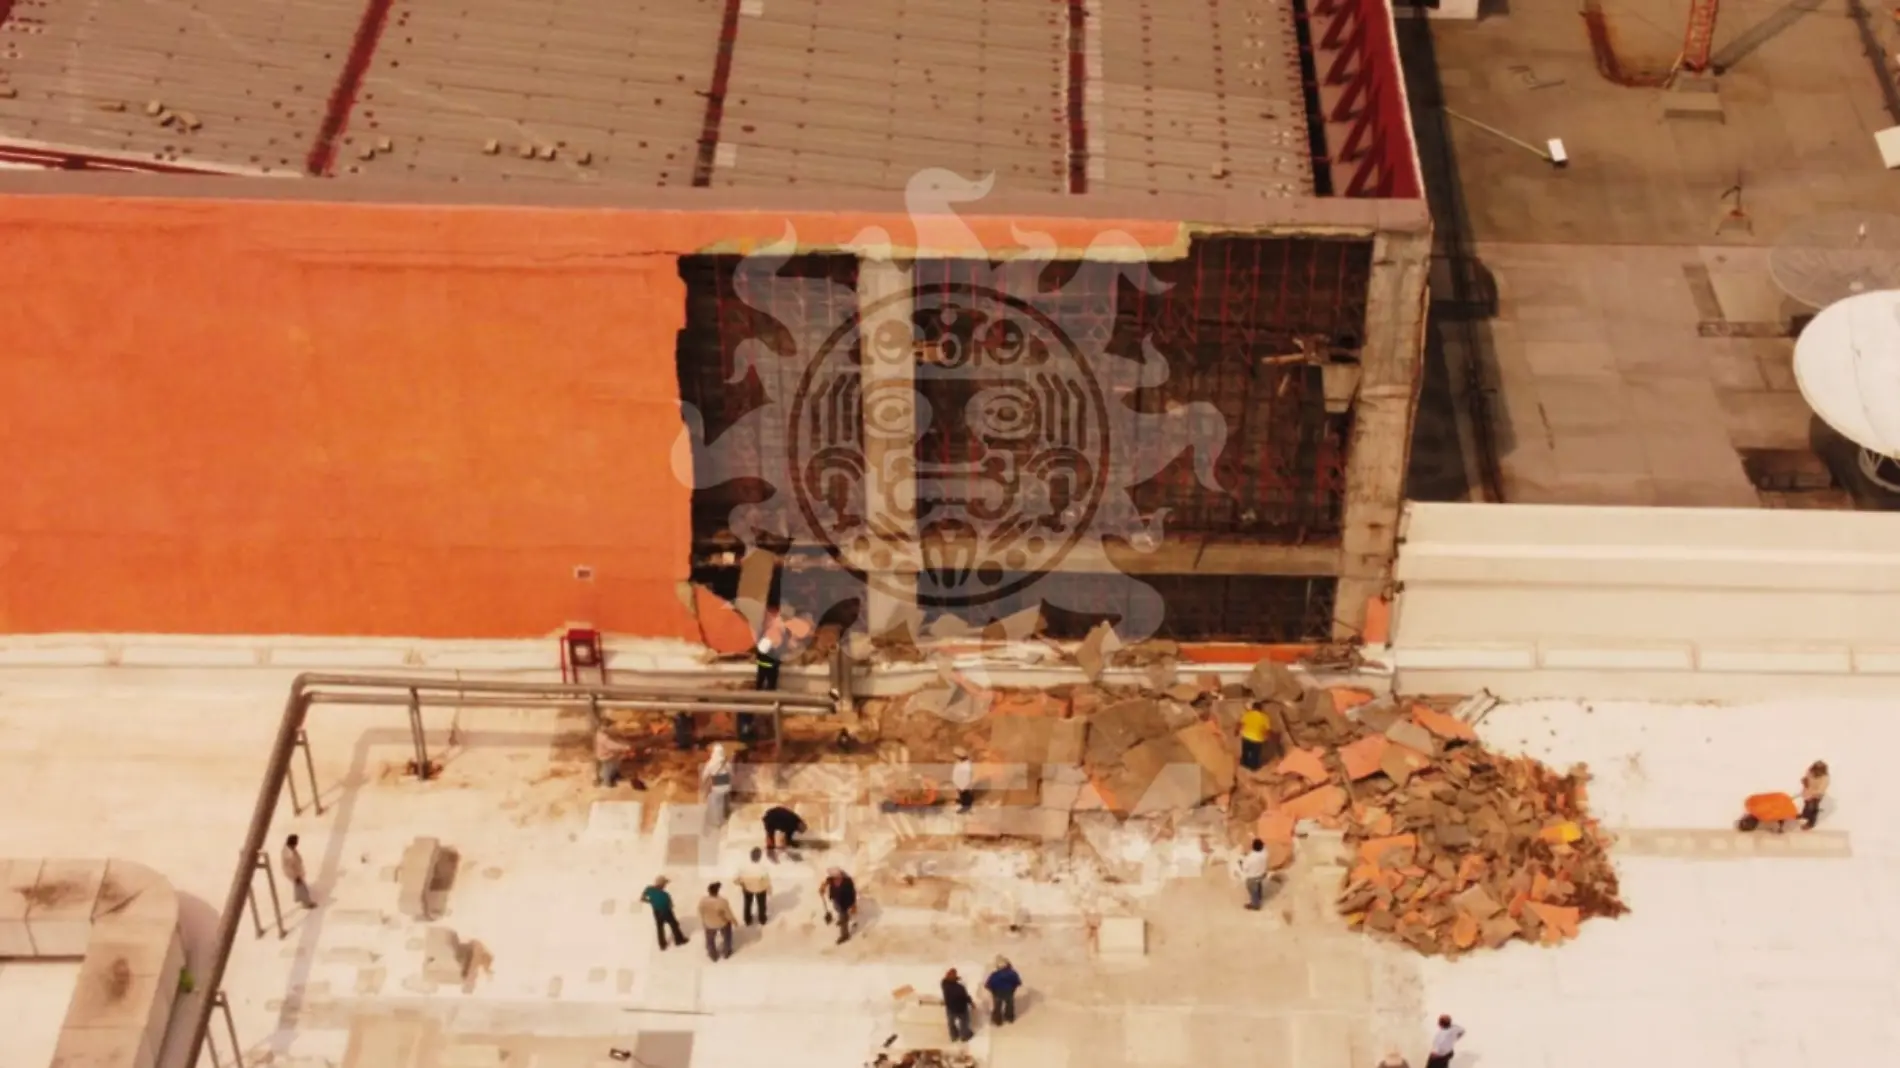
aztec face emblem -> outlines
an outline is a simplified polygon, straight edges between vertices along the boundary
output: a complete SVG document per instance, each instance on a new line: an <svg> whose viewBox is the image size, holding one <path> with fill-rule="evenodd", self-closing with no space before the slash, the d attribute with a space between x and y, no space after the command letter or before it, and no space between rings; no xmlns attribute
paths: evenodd
<svg viewBox="0 0 1900 1068"><path fill-rule="evenodd" d="M826 548L862 586L905 601L914 595L919 608L952 611L974 626L1045 599L1065 608L1049 575L1073 555L1099 555L1111 538L1148 552L1160 544L1165 513L1140 516L1130 491L1191 449L1201 485L1218 491L1213 471L1226 438L1226 421L1211 404L1176 405L1160 414L1135 412L1130 394L1166 382L1168 362L1142 338L1137 360L1106 351L1116 294L1127 288L1158 292L1131 238L1105 233L1091 246L1091 266L1113 276L1044 291L1054 240L1033 241L1035 252L993 265L982 259L932 260L923 252L906 290L864 298L850 286L784 271L796 237L785 240L747 256L736 269L733 289L744 304L781 324L792 345L748 338L738 346L731 382L756 374L767 401L714 441L704 440L704 417L687 405L685 437L675 449L675 469L688 484L706 488L737 478L757 478L776 490L771 500L734 509L728 527L749 548L763 537ZM920 247L978 248L949 204L981 198L990 186L928 170L913 178L907 193ZM1109 597L1124 640L1148 637L1161 623L1161 601L1151 588L1108 567L1100 578L1121 585ZM852 245L869 256L891 247L887 236L873 231ZM830 605L800 605L799 611L823 613Z"/></svg>

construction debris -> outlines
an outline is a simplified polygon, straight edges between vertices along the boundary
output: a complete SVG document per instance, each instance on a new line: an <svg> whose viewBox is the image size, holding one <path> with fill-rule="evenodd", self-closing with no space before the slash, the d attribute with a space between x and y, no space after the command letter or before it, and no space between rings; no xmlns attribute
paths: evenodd
<svg viewBox="0 0 1900 1068"><path fill-rule="evenodd" d="M1261 799L1255 833L1279 850L1289 850L1299 821L1342 830L1354 856L1337 902L1349 925L1404 942L1423 954L1452 956L1517 940L1549 945L1576 936L1581 919L1622 915L1617 876L1607 854L1607 838L1587 815L1585 767L1560 776L1534 759L1501 756L1485 749L1466 720L1419 702L1362 701L1349 717L1336 711L1349 697L1313 690L1325 698L1288 704L1287 734L1306 742L1258 776L1243 776L1243 785ZM1283 693L1266 677L1249 682L1255 693Z"/></svg>

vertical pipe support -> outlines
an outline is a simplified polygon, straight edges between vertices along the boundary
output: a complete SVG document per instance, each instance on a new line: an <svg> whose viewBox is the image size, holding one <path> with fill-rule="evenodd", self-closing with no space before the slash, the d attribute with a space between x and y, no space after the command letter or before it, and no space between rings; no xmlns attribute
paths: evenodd
<svg viewBox="0 0 1900 1068"><path fill-rule="evenodd" d="M218 989L213 996L213 1007L222 1013L231 1047L232 1061L234 1068L243 1068L243 1056L228 998L222 989ZM215 1045L212 1052L215 1064Z"/></svg>
<svg viewBox="0 0 1900 1068"><path fill-rule="evenodd" d="M284 915L273 869L265 852L261 850L253 858L254 870L260 870L264 873L280 940L287 938L288 932L284 919Z"/></svg>
<svg viewBox="0 0 1900 1068"><path fill-rule="evenodd" d="M426 781L430 778L430 768L419 694L418 690L410 689L408 711L414 754L415 775L419 780Z"/></svg>
<svg viewBox="0 0 1900 1068"><path fill-rule="evenodd" d="M312 799L311 803L315 814L319 816L324 814L321 798L321 788L317 778L312 749L305 729L299 728L296 739L296 744L303 754L307 776L311 785ZM294 779L294 776L287 774L287 781Z"/></svg>

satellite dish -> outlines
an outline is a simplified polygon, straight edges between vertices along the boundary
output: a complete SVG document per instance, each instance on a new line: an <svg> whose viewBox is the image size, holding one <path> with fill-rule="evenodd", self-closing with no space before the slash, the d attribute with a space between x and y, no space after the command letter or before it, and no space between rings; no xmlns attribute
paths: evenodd
<svg viewBox="0 0 1900 1068"><path fill-rule="evenodd" d="M1810 307L1823 308L1850 297L1879 290L1900 288L1900 217L1875 213L1845 213L1811 217L1794 224L1769 252L1769 273L1786 295Z"/></svg>
<svg viewBox="0 0 1900 1068"><path fill-rule="evenodd" d="M1848 440L1881 457L1900 457L1900 289L1869 292L1830 304L1807 325L1796 342L1793 366L1801 394L1820 419Z"/></svg>

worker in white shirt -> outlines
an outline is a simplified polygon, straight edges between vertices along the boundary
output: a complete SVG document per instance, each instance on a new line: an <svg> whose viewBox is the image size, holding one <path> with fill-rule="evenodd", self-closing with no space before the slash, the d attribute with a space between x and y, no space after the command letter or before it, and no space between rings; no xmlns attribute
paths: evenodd
<svg viewBox="0 0 1900 1068"><path fill-rule="evenodd" d="M1448 1068L1453 1058L1455 1045L1465 1032L1461 1026L1455 1025L1449 1015L1441 1015L1438 1021L1439 1027L1434 1036L1425 1068Z"/></svg>
<svg viewBox="0 0 1900 1068"><path fill-rule="evenodd" d="M951 776L952 784L956 792L956 805L959 813L967 813L973 808L975 793L974 789L975 779L974 767L969 752L959 747L953 752L957 762L953 766Z"/></svg>
<svg viewBox="0 0 1900 1068"><path fill-rule="evenodd" d="M1247 909L1258 911L1263 907L1265 888L1269 867L1269 860L1264 841L1254 838L1249 851L1239 861L1239 873L1245 886L1248 898Z"/></svg>
<svg viewBox="0 0 1900 1068"><path fill-rule="evenodd" d="M763 850L755 848L750 853L749 862L740 869L736 881L743 892L743 915L745 925L750 926L755 923L754 914L756 904L756 921L760 926L768 922L768 901L771 888L770 876L762 862Z"/></svg>

